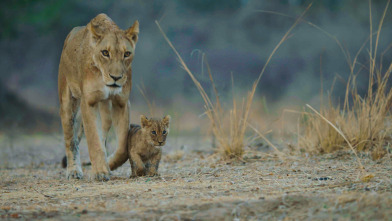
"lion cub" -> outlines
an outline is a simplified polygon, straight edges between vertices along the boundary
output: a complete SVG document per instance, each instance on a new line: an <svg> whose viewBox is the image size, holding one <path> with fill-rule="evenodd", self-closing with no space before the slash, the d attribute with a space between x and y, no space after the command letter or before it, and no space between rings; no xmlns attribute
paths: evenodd
<svg viewBox="0 0 392 221"><path fill-rule="evenodd" d="M149 119L145 116L141 114L141 126L132 124L130 125L130 129L128 135L128 154L132 170L132 174L131 177L144 176L154 176L158 175L158 169L161 157L162 152L161 147L165 145L166 138L169 132L170 116L168 115L160 119L153 118Z"/></svg>

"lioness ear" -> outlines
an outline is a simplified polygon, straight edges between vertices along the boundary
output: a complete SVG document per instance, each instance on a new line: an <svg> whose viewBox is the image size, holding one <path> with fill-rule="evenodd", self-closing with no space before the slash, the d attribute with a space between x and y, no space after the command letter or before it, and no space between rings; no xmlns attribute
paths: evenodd
<svg viewBox="0 0 392 221"><path fill-rule="evenodd" d="M134 41L135 44L138 40L139 28L139 23L137 19L132 26L127 30L126 29L126 34L130 40Z"/></svg>
<svg viewBox="0 0 392 221"><path fill-rule="evenodd" d="M143 128L146 127L150 126L151 125L150 122L146 116L142 115L140 116L141 122L141 124Z"/></svg>
<svg viewBox="0 0 392 221"><path fill-rule="evenodd" d="M169 127L170 122L171 118L170 115L166 115L163 119L162 121L165 126L168 127Z"/></svg>
<svg viewBox="0 0 392 221"><path fill-rule="evenodd" d="M99 40L104 34L105 29L104 31L105 20L110 20L110 19L107 15L103 14L100 14L93 18L87 26L87 28L92 34L93 40Z"/></svg>

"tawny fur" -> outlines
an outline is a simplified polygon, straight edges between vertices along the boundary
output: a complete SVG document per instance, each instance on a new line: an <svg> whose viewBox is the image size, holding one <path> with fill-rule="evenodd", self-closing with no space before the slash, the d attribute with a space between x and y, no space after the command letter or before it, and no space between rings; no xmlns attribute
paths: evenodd
<svg viewBox="0 0 392 221"><path fill-rule="evenodd" d="M128 135L128 153L127 155L130 161L132 172L131 177L144 176L157 176L162 153L161 147L165 145L167 136L169 133L170 116L168 115L161 119L151 118L153 119L147 119L143 114L141 117L141 126L132 124L130 125L130 129ZM110 170L113 170L125 163L128 159L120 158L112 158L115 163L111 164Z"/></svg>
<svg viewBox="0 0 392 221"><path fill-rule="evenodd" d="M127 30L121 30L106 14L99 14L85 26L74 28L68 35L65 41L59 66L58 87L60 106L60 113L64 134L67 162L67 178L82 178L83 174L80 163L79 144L81 136L84 130L87 142L93 173L98 180L109 180L109 164L106 157L105 143L107 134L112 124L115 128L118 145L115 155L122 156L127 152L127 138L129 126L129 105L128 100L132 84L131 78L132 76L131 65L133 58L139 30L139 25L137 21ZM101 127L96 123L101 121Z"/></svg>

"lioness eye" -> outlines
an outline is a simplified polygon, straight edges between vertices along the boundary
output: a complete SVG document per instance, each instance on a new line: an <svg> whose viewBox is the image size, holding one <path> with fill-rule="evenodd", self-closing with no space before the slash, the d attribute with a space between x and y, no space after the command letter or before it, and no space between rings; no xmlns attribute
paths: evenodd
<svg viewBox="0 0 392 221"><path fill-rule="evenodd" d="M154 131L150 132L154 135L156 135L156 131Z"/></svg>
<svg viewBox="0 0 392 221"><path fill-rule="evenodd" d="M165 129L162 133L165 135L167 133Z"/></svg>
<svg viewBox="0 0 392 221"><path fill-rule="evenodd" d="M107 50L103 50L101 51L103 56L108 57L109 57L109 52Z"/></svg>
<svg viewBox="0 0 392 221"><path fill-rule="evenodd" d="M129 57L131 54L131 52L127 51L124 53L124 57Z"/></svg>

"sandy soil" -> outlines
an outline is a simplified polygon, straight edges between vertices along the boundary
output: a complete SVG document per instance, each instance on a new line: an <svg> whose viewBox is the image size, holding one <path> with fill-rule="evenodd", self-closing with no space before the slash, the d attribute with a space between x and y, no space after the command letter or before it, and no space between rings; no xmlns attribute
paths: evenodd
<svg viewBox="0 0 392 221"><path fill-rule="evenodd" d="M111 181L98 183L90 178L90 166L84 166L85 179L79 180L65 180L65 169L61 169L60 162L64 152L59 136L29 136L10 140L6 137L0 137L1 152L0 161L0 219L11 219L18 218L22 220L60 219L65 220L85 219L89 220L119 220L123 219L146 220L287 220L295 219L337 220L392 220L392 162L390 154L375 163L367 155L360 156L367 173L375 176L364 179L355 159L350 153L342 152L320 156L290 156L280 159L268 152L268 148L262 151L248 148L243 162L223 162L214 153L207 141L197 137L177 137L170 139L164 152L164 158L160 168L161 177L129 179L130 167L128 163L112 173ZM84 142L81 146L83 161L88 162L87 149Z"/></svg>

